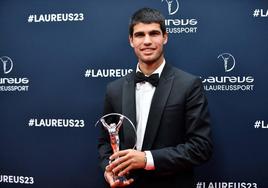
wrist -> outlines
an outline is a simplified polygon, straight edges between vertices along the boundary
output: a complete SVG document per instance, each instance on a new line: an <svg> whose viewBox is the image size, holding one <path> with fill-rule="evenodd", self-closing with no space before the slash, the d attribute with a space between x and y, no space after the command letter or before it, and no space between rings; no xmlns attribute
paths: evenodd
<svg viewBox="0 0 268 188"><path fill-rule="evenodd" d="M144 168L146 168L147 164L147 158L145 150L143 153L144 153Z"/></svg>
<svg viewBox="0 0 268 188"><path fill-rule="evenodd" d="M143 151L145 152L146 162L144 169L147 170L155 170L154 161L153 157L150 151Z"/></svg>

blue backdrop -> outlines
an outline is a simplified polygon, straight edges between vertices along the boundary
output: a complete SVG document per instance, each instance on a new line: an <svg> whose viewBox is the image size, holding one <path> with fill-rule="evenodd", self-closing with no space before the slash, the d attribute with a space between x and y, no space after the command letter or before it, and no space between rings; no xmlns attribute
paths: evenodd
<svg viewBox="0 0 268 188"><path fill-rule="evenodd" d="M97 157L97 129L93 126L101 115L106 84L132 71L136 67L137 60L128 42L128 21L133 12L139 8L148 7L159 9L165 15L169 41L165 48L166 60L175 66L201 77L207 94L212 120L214 147L214 155L210 161L196 169L196 188L268 188L267 162L268 156L267 146L268 124L267 108L268 104L266 79L268 67L267 63L268 39L268 2L261 0L221 0L217 1L179 0L138 0L134 1L118 0L114 1L104 0L100 1L94 0L59 1L49 0L1 0L0 5L0 175L0 187L25 187L44 188L63 187L96 188L103 187L103 175L98 166Z"/></svg>

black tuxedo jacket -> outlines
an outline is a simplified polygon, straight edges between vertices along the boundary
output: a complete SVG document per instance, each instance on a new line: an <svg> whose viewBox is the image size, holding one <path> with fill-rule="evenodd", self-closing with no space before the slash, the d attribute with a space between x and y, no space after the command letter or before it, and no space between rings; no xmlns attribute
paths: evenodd
<svg viewBox="0 0 268 188"><path fill-rule="evenodd" d="M130 187L150 187L187 188L193 188L193 167L203 163L209 159L212 153L211 130L207 102L200 79L183 71L166 64L161 75L158 86L156 88L152 101L146 128L142 150L150 150L154 159L155 170L151 171L143 170L137 170L130 173L134 177L135 183ZM126 76L108 84L105 100L104 114L115 112L120 113L128 117L135 125L136 119L135 91L134 72ZM109 161L109 157L112 153L107 132L103 128L100 135L98 147L101 167L104 170ZM128 135L127 127L122 126L120 132L121 149L124 149L123 142L127 143Z"/></svg>

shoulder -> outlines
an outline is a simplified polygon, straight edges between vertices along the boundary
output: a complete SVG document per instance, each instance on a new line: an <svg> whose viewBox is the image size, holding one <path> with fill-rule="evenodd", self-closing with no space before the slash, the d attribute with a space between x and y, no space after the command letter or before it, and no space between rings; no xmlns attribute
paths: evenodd
<svg viewBox="0 0 268 188"><path fill-rule="evenodd" d="M122 88L125 82L129 82L134 79L133 78L134 73L132 72L130 73L125 76L110 82L107 85L107 92L112 91L120 91Z"/></svg>
<svg viewBox="0 0 268 188"><path fill-rule="evenodd" d="M204 96L204 91L202 81L200 77L175 67L172 67L173 77L173 89L174 93L183 93L184 95L184 96L192 98L195 96L199 97Z"/></svg>
<svg viewBox="0 0 268 188"><path fill-rule="evenodd" d="M186 84L190 84L190 85L196 82L201 82L201 81L200 77L197 76L186 71L180 69L169 64L167 64L167 69L169 69L171 73L174 77L175 81L178 82Z"/></svg>
<svg viewBox="0 0 268 188"><path fill-rule="evenodd" d="M164 75L162 76L166 77L163 79L169 79L173 81L173 85L172 87L174 92L177 93L184 93L186 96L190 94L194 91L203 92L203 87L202 83L201 78L197 76L185 71L170 65L171 64L167 64L167 65L164 72L163 71Z"/></svg>

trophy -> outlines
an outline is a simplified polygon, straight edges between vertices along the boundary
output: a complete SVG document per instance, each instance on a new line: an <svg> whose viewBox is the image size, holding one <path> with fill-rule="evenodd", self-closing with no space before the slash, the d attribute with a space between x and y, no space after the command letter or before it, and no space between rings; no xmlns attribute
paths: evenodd
<svg viewBox="0 0 268 188"><path fill-rule="evenodd" d="M124 149L128 149L130 148L134 149L136 146L136 129L134 125L131 120L127 117L121 114L117 113L111 113L103 116L99 119L95 125L96 126L100 125L102 126L108 131L110 140L110 144L113 151L113 153L119 151L120 147L120 145L124 145ZM124 134L127 132L127 141L125 138L122 144L120 141L119 134L120 127L121 128L123 127L125 133ZM115 180L119 179L120 183L128 179L124 176L119 176L115 174L114 175L114 180Z"/></svg>

